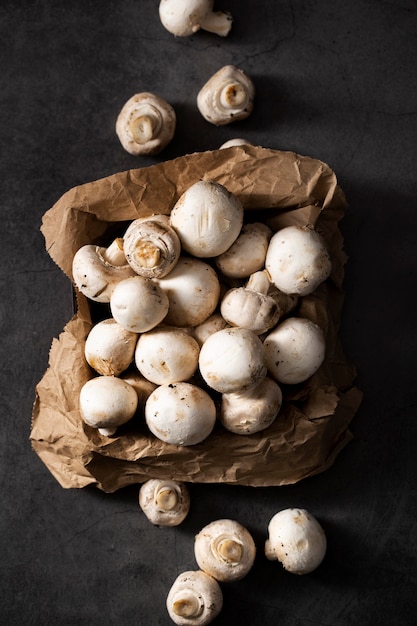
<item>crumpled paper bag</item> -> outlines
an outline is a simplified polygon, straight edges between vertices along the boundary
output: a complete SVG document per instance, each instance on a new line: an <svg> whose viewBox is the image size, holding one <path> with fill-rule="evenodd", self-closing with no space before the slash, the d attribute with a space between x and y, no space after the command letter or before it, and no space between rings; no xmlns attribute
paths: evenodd
<svg viewBox="0 0 417 626"><path fill-rule="evenodd" d="M82 487L92 484L107 492L152 478L165 478L200 483L219 482L252 486L265 486L290 484L329 468L340 451L352 437L349 425L361 402L361 393L354 385L355 369L345 356L338 335L343 299L344 254L342 237L338 224L346 208L346 200L333 172L325 163L306 156L248 145L188 155L156 165L124 172L70 189L44 214L41 228L49 255L71 280L72 257L82 245L89 243L108 245L114 237L122 235L131 219L156 213L168 214L181 194L198 179L215 180L239 197L245 209L247 221L264 221L275 230L291 224L310 224L325 237L333 262L332 276L312 294L301 299L298 314L309 318L321 326L326 335L327 356L319 371L302 385L283 386L284 404L273 425L260 433L248 436L229 433L219 423L206 441L194 446L180 447L159 441L149 432L141 414L119 429L113 438L104 437L81 420L79 409L79 392L83 383L94 375L84 359L84 342L94 321L94 305L78 292L76 312L51 347L48 368L36 388L30 437L34 450L64 488Z"/></svg>

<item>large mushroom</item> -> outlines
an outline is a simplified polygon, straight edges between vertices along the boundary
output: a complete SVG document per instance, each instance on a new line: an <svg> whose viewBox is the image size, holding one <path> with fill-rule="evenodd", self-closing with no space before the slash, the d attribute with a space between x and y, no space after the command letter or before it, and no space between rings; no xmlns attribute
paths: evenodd
<svg viewBox="0 0 417 626"><path fill-rule="evenodd" d="M179 37L185 37L193 35L201 29L224 37L228 35L232 26L232 17L229 12L219 11L213 11L214 0L161 0L159 6L159 14L162 25L172 34Z"/></svg>
<svg viewBox="0 0 417 626"><path fill-rule="evenodd" d="M255 87L250 77L241 69L233 65L226 65L218 70L202 87L197 96L197 106L201 114L205 120L215 125L220 126L245 119L252 113L255 95Z"/></svg>

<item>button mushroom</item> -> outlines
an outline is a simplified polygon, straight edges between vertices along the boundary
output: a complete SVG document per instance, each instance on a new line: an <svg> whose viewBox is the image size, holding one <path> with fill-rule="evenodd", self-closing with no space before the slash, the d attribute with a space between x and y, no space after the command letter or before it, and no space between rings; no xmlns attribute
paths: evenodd
<svg viewBox="0 0 417 626"><path fill-rule="evenodd" d="M222 11L213 11L214 0L161 0L159 6L159 14L162 25L172 34L179 37L185 37L193 35L201 29L224 37L228 35L232 26L232 17L230 13Z"/></svg>
<svg viewBox="0 0 417 626"><path fill-rule="evenodd" d="M85 341L84 350L86 361L95 371L102 375L109 375L118 376L129 367L133 360L136 345L138 338L137 334L125 329L112 318L108 318L96 323L91 329Z"/></svg>
<svg viewBox="0 0 417 626"><path fill-rule="evenodd" d="M168 613L172 621L179 626L205 626L213 621L216 616L220 613L223 605L223 595L219 583L211 576L200 570L196 571L185 571L177 577L171 587L167 596L166 605Z"/></svg>
<svg viewBox="0 0 417 626"><path fill-rule="evenodd" d="M124 244L124 251L127 261L137 274L150 278L161 277L168 274L178 261L181 251L181 243L175 230L171 227L168 216L162 215L154 215L149 217L133 220L126 230L123 238Z"/></svg>
<svg viewBox="0 0 417 626"><path fill-rule="evenodd" d="M171 272L166 276L156 280L159 286L166 295L169 303L169 310L163 322L167 325L186 327L197 326L206 320L216 309L220 295L220 284L215 270L207 263L198 258L182 256Z"/></svg>
<svg viewBox="0 0 417 626"><path fill-rule="evenodd" d="M178 234L183 249L195 257L203 257L207 258L218 256L227 250L237 238L242 228L244 211L240 200L224 186L214 181L200 180L189 187L180 197L173 208L171 214L171 224Z"/></svg>
<svg viewBox="0 0 417 626"><path fill-rule="evenodd" d="M149 92L142 92L134 95L124 104L116 120L116 133L124 149L132 155L155 155L162 151L170 142L175 134L176 122L176 115L173 107L160 96Z"/></svg>
<svg viewBox="0 0 417 626"><path fill-rule="evenodd" d="M200 569L221 582L230 582L240 580L247 575L254 563L256 552L254 540L248 530L237 521L229 519L219 519L208 524L196 535L194 545L195 558Z"/></svg>
<svg viewBox="0 0 417 626"><path fill-rule="evenodd" d="M190 507L190 496L188 488L184 482L171 480L159 479L149 479L140 487L139 494L139 504L142 510L150 522L157 526L177 526L182 523L188 514Z"/></svg>
<svg viewBox="0 0 417 626"><path fill-rule="evenodd" d="M118 427L126 423L132 418L136 411L138 403L138 397L134 388L125 381L120 378L113 376L98 376L87 381L80 390L79 401L81 417L87 425L97 429L102 435L109 436L114 435Z"/></svg>
<svg viewBox="0 0 417 626"><path fill-rule="evenodd" d="M140 333L145 332L158 325L164 318L168 312L169 302L167 295L161 289L153 280L139 275L136 275L119 282L114 289L110 301L110 306L111 312L115 320L124 328L133 332Z"/></svg>
<svg viewBox="0 0 417 626"><path fill-rule="evenodd" d="M255 94L255 87L250 77L242 70L232 65L226 65L218 70L202 87L197 96L197 106L201 114L205 120L215 125L220 126L245 119L252 113Z"/></svg>
<svg viewBox="0 0 417 626"><path fill-rule="evenodd" d="M186 446L198 444L208 437L214 427L216 419L216 408L213 400L202 388L187 382L180 382L173 384L160 385L148 398L145 407L145 419L150 430L156 437L165 442L181 446Z"/></svg>
<svg viewBox="0 0 417 626"><path fill-rule="evenodd" d="M135 364L144 377L158 385L186 381L193 376L198 366L199 346L196 340L183 329L175 327L161 327L142 334L137 343L135 353Z"/></svg>
<svg viewBox="0 0 417 626"><path fill-rule="evenodd" d="M266 377L255 386L249 389L222 395L220 414L220 421L226 429L234 433L242 435L250 435L264 430L270 426L275 420L280 410L282 403L282 391L278 384L271 377Z"/></svg>
<svg viewBox="0 0 417 626"><path fill-rule="evenodd" d="M189 329L192 335L196 340L200 346L205 342L208 337L214 333L227 327L228 325L220 313L215 312L203 322L197 326L193 327Z"/></svg>
<svg viewBox="0 0 417 626"><path fill-rule="evenodd" d="M234 138L226 141L219 146L219 149L226 149L230 147L232 147L244 145L251 145L250 142L243 138L237 137L239 138Z"/></svg>
<svg viewBox="0 0 417 626"><path fill-rule="evenodd" d="M258 271L251 275L247 284L243 287L234 288L227 291L222 300L220 306L220 313L229 325L248 329L258 335L262 334L274 327L280 318L281 312L276 300L272 296L268 295L270 284L268 277L264 271Z"/></svg>
<svg viewBox="0 0 417 626"><path fill-rule="evenodd" d="M219 271L227 277L239 279L246 278L263 268L269 243L272 236L272 230L266 225L259 222L243 224L240 234L231 246L214 260Z"/></svg>
<svg viewBox="0 0 417 626"><path fill-rule="evenodd" d="M330 276L332 265L331 260L322 236L312 228L300 226L288 226L276 232L269 243L265 263L265 267L276 287L285 293L303 296L310 294L323 282Z"/></svg>
<svg viewBox="0 0 417 626"><path fill-rule="evenodd" d="M294 384L304 382L318 370L324 359L326 346L324 334L320 327L309 319L298 317L290 317L277 325L266 337L263 343L267 368L270 373L279 383Z"/></svg>
<svg viewBox="0 0 417 626"><path fill-rule="evenodd" d="M269 536L265 543L265 555L270 560L278 560L288 572L300 575L310 573L320 565L324 558L327 548L327 540L323 529L315 517L304 509L290 508L276 513L269 522L268 529Z"/></svg>
<svg viewBox="0 0 417 626"><path fill-rule="evenodd" d="M205 382L213 389L221 393L229 393L249 388L262 380L266 375L265 358L262 343L258 336L248 329L234 327L224 329L216 332L206 339L200 349L199 364L200 372Z"/></svg>
<svg viewBox="0 0 417 626"><path fill-rule="evenodd" d="M73 258L72 268L73 280L78 290L91 300L101 303L109 303L112 292L117 283L135 274L133 270L127 262L126 258L123 251L123 240L117 237L108 248L91 244L87 244L78 249Z"/></svg>

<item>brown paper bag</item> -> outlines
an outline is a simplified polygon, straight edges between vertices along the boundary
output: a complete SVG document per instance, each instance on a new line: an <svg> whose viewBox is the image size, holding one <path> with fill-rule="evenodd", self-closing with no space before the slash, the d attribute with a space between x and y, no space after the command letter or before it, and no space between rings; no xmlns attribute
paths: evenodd
<svg viewBox="0 0 417 626"><path fill-rule="evenodd" d="M290 484L327 469L351 436L349 425L361 401L361 392L354 386L355 370L344 354L338 336L340 318L343 302L343 281L345 258L342 238L338 225L346 207L345 197L331 169L321 161L291 153L250 146L232 148L188 155L150 167L123 172L71 189L44 215L41 229L44 236L48 253L71 280L72 257L82 245L89 243L108 245L115 236L122 235L128 223L137 217L160 213L168 214L179 197L189 186L200 179L213 180L224 185L242 201L246 214L246 221L266 221L274 230L292 224L308 224L315 227L325 238L332 258L333 268L331 277L312 294L301 299L298 313L318 323L326 334L327 356L319 371L304 384L284 387L284 404L273 425L260 433L248 436L231 434L218 424L207 440L195 446L182 447L163 443L150 434L141 415L118 430L114 438L103 437L95 430L85 425L80 416L78 399L81 386L94 375L84 359L84 341L94 321L92 304L81 294L77 294L77 311L58 338L52 342L48 369L37 386L30 435L33 448L61 485L68 488L94 484L105 491L112 492L124 486L157 477L194 482L213 482L257 486Z"/></svg>

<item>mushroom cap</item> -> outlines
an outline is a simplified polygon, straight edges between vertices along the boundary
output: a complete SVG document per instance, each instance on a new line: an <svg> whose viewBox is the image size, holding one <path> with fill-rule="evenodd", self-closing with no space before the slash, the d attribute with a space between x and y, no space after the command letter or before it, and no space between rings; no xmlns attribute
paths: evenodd
<svg viewBox="0 0 417 626"><path fill-rule="evenodd" d="M249 389L234 393L224 394L222 396L220 415L221 422L226 429L236 434L247 435L262 431L269 427L275 420L280 410L282 403L282 393L281 389L277 383L269 377L266 377L255 386Z"/></svg>
<svg viewBox="0 0 417 626"><path fill-rule="evenodd" d="M171 480L159 479L151 479L142 484L139 491L139 504L149 521L153 524L159 526L176 526L182 523L188 514L190 506L190 495L187 485L183 482Z"/></svg>
<svg viewBox="0 0 417 626"><path fill-rule="evenodd" d="M116 133L124 149L132 155L155 155L162 151L172 139L175 133L176 123L176 115L173 107L160 96L149 92L143 92L134 95L124 104L116 120Z"/></svg>
<svg viewBox="0 0 417 626"><path fill-rule="evenodd" d="M327 547L327 541L323 529L314 516L304 509L290 508L278 512L272 518L268 526L269 535L265 545L265 554L268 559L280 561L284 568L288 571L295 574L305 574L309 573L318 567L324 558Z"/></svg>
<svg viewBox="0 0 417 626"><path fill-rule="evenodd" d="M161 277L168 274L178 261L181 251L181 244L178 235L169 223L169 217L165 215L154 215L149 217L133 220L126 230L123 238L124 244L124 250L127 261L137 274L150 278Z"/></svg>
<svg viewBox="0 0 417 626"><path fill-rule="evenodd" d="M136 275L119 282L114 289L110 301L110 306L111 312L115 320L123 327L133 332L142 333L147 331L156 326L164 319L167 314L169 306L169 301L167 296L157 283L151 279Z"/></svg>
<svg viewBox="0 0 417 626"><path fill-rule="evenodd" d="M174 35L183 37L190 36L197 32L201 28L201 24L213 10L214 0L161 0L159 6L159 14L161 22L166 29Z"/></svg>
<svg viewBox="0 0 417 626"><path fill-rule="evenodd" d="M138 400L138 409L143 410L147 399L152 392L157 388L157 385L147 379L135 369L131 368L125 372L120 375L122 379L133 387L137 394Z"/></svg>
<svg viewBox="0 0 417 626"><path fill-rule="evenodd" d="M219 146L219 149L226 149L230 147L245 145L251 145L250 142L243 138L237 137L239 138L234 138L226 141Z"/></svg>
<svg viewBox="0 0 417 626"><path fill-rule="evenodd" d="M251 79L243 70L232 65L226 65L218 70L202 87L197 96L197 106L202 116L209 122L218 126L224 125L247 118L252 113L255 94L255 88Z"/></svg>
<svg viewBox="0 0 417 626"><path fill-rule="evenodd" d="M84 349L85 357L89 365L97 372L102 375L118 376L129 367L133 360L136 345L138 338L137 334L125 329L112 318L108 318L98 322L92 327L86 339Z"/></svg>
<svg viewBox="0 0 417 626"><path fill-rule="evenodd" d="M183 249L196 257L206 258L218 256L227 250L237 238L242 228L244 211L243 206L239 199L222 185L214 181L200 180L189 187L180 197L173 208L170 216L171 224L178 234Z"/></svg>
<svg viewBox="0 0 417 626"><path fill-rule="evenodd" d="M142 334L137 343L135 353L135 362L138 369L147 379L158 385L173 383L187 380L193 376L198 366L199 346L196 340L185 330L177 327L161 327Z"/></svg>
<svg viewBox="0 0 417 626"><path fill-rule="evenodd" d="M269 243L265 261L265 267L270 276L272 282L284 293L304 296L311 293L330 276L332 265L331 260L322 236L314 229L307 227L293 225L281 229L274 234Z"/></svg>
<svg viewBox="0 0 417 626"><path fill-rule="evenodd" d="M86 244L77 250L74 256L72 264L72 271L74 283L81 293L91 300L101 303L108 303L115 287L120 281L132 276L135 274L127 261L122 265L115 265L105 259L106 248L92 244Z"/></svg>
<svg viewBox="0 0 417 626"><path fill-rule="evenodd" d="M216 419L216 408L214 402L207 392L196 385L186 382L180 382L160 386L148 397L145 407L145 419L150 430L156 437L165 442L181 446L195 445L201 442L209 436L214 427Z"/></svg>
<svg viewBox="0 0 417 626"><path fill-rule="evenodd" d="M223 595L219 583L211 576L202 571L190 571L184 572L177 577L171 587L167 596L166 604L168 613L173 622L179 626L204 626L212 622L216 616L220 613L223 605Z"/></svg>
<svg viewBox="0 0 417 626"><path fill-rule="evenodd" d="M190 331L192 335L196 340L200 346L204 343L209 336L218 331L223 329L229 325L227 323L219 312L214 312L214 313L207 318L207 319L197 326L191 328Z"/></svg>
<svg viewBox="0 0 417 626"><path fill-rule="evenodd" d="M281 316L281 311L275 299L268 295L260 293L245 287L239 287L228 290L221 301L220 308L221 314L227 323L233 326L249 329L257 335L261 335L275 326Z"/></svg>
<svg viewBox="0 0 417 626"><path fill-rule="evenodd" d="M237 521L229 519L221 519L212 522L205 526L195 537L194 548L195 557L199 568L219 581L224 582L238 581L248 574L254 563L256 552L254 540L248 530Z"/></svg>
<svg viewBox="0 0 417 626"><path fill-rule="evenodd" d="M253 273L262 269L264 265L269 242L272 236L272 231L268 226L262 223L248 223L243 226L240 233L237 238L229 248L215 259L216 266L221 273L230 278L240 279L249 277Z"/></svg>
<svg viewBox="0 0 417 626"><path fill-rule="evenodd" d="M223 329L214 333L205 341L200 350L199 362L200 372L207 385L221 393L233 392L248 388L256 384L266 376L265 358L262 343L258 336L248 329L234 327Z"/></svg>
<svg viewBox="0 0 417 626"><path fill-rule="evenodd" d="M305 381L317 371L325 358L326 347L324 334L321 328L309 319L300 317L290 317L277 325L266 337L263 344L267 368L270 373L278 382L288 384L297 384Z"/></svg>
<svg viewBox="0 0 417 626"><path fill-rule="evenodd" d="M80 411L82 418L86 424L94 428L115 431L117 427L125 423L131 419L136 411L138 403L138 397L133 387L120 378L113 376L98 376L87 381L81 388L79 399Z"/></svg>
<svg viewBox="0 0 417 626"><path fill-rule="evenodd" d="M158 284L162 290L168 297L169 309L164 321L166 325L185 327L197 326L206 320L214 311L218 303L220 292L220 284L215 270L207 263L200 259L182 256L167 276L157 279Z"/></svg>

